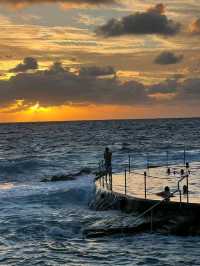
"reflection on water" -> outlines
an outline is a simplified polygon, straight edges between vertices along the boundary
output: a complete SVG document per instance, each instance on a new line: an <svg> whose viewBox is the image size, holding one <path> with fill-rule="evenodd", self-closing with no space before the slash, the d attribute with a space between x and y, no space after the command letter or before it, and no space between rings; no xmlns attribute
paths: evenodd
<svg viewBox="0 0 200 266"><path fill-rule="evenodd" d="M13 188L14 186L14 184L10 183L0 183L0 190L8 190Z"/></svg>

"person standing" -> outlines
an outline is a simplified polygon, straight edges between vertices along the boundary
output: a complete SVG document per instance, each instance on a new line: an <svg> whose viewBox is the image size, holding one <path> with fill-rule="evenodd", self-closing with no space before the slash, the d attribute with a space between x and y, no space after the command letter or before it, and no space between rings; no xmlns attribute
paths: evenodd
<svg viewBox="0 0 200 266"><path fill-rule="evenodd" d="M105 148L104 157L104 161L105 165L106 175L109 174L109 178L112 174L112 153L108 147Z"/></svg>

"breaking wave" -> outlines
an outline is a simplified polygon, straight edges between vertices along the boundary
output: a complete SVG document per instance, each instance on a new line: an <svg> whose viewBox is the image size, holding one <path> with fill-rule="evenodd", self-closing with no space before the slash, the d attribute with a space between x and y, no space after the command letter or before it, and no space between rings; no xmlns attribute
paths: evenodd
<svg viewBox="0 0 200 266"><path fill-rule="evenodd" d="M47 204L62 205L73 204L84 205L88 205L88 204L92 197L94 190L93 176L85 176L81 175L83 176L79 176L74 180L70 181L50 182L46 183L38 182L32 182L22 183L16 182L0 183L0 197L4 202L6 198L9 198L9 202L21 201L21 203L26 202Z"/></svg>

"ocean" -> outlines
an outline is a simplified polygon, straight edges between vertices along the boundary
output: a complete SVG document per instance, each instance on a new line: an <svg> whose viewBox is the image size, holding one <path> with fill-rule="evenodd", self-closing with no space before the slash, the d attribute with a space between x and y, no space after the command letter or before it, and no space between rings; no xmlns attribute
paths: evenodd
<svg viewBox="0 0 200 266"><path fill-rule="evenodd" d="M200 160L200 118L187 119L126 120L67 122L0 124L0 265L138 265L176 265L200 265L200 237L180 237L146 233L133 236L115 236L96 239L88 239L83 234L84 229L96 223L109 223L116 219L119 220L126 215L117 211L109 211L97 212L89 208L89 203L94 196L94 174L103 155L105 147L109 146L113 153L113 172L122 172L128 163L128 154L133 157L132 165L136 168L140 168L146 165L147 161L151 163L166 163L166 152L169 162L183 162L185 153L187 162L195 162ZM58 182L41 182L42 179L63 175L75 175L75 180Z"/></svg>

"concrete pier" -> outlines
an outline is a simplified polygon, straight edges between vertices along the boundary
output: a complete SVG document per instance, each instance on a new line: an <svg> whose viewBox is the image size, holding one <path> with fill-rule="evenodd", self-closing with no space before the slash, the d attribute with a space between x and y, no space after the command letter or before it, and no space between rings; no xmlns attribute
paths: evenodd
<svg viewBox="0 0 200 266"><path fill-rule="evenodd" d="M128 173L113 174L111 183L103 177L96 180L96 194L95 199L92 204L92 208L100 211L105 210L119 210L136 216L135 217L136 226L133 222L132 226L113 228L106 230L105 229L97 230L95 234L96 236L98 230L100 235L108 235L122 231L128 233L139 232L142 228L145 230L153 230L168 233L173 233L181 235L195 234L200 234L200 201L199 194L200 184L198 176L199 168L198 164L194 164L188 169L184 169L180 166L175 166L171 167L170 174L165 167L149 168L145 178L144 169ZM170 187L172 193L170 199L164 199L156 194L167 185ZM187 185L189 189L187 195L183 194L182 185ZM187 171L188 176L185 176L185 171ZM95 230L93 229L93 234Z"/></svg>

